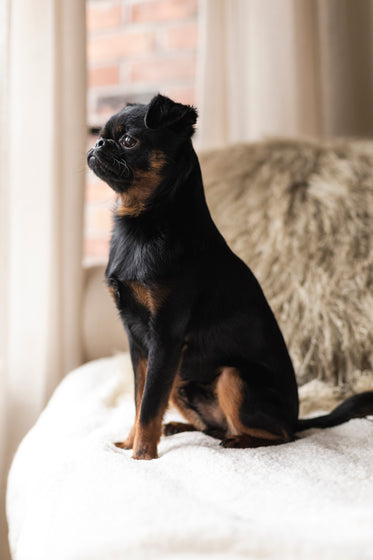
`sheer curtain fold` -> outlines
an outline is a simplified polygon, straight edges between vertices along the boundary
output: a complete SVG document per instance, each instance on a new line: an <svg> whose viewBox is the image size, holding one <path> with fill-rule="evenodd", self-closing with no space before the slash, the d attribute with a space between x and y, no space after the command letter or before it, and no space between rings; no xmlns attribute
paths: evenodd
<svg viewBox="0 0 373 560"><path fill-rule="evenodd" d="M373 97L373 6L372 0L269 0L200 0L201 32L197 101L200 109L199 147L215 147L242 140L256 140L266 136L303 136L328 137L337 135L352 136L365 136L373 134L373 109L371 101Z"/></svg>
<svg viewBox="0 0 373 560"><path fill-rule="evenodd" d="M80 322L82 235L84 182L84 158L86 138L85 91L85 2L73 0L1 0L1 32L3 44L0 88L1 116L0 146L1 150L1 235L0 247L1 255L0 287L2 308L0 316L1 352L0 380L4 405L1 416L2 499L4 494L5 476L10 459L21 438L34 422L57 383L67 371L80 363ZM0 525L3 529L0 542L4 544L5 520L2 500ZM5 559L5 551L0 549L0 557Z"/></svg>

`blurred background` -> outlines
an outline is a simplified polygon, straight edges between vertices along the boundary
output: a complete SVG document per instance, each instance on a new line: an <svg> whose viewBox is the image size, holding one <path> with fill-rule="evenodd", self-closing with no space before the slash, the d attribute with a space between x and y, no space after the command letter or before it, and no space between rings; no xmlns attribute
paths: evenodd
<svg viewBox="0 0 373 560"><path fill-rule="evenodd" d="M158 91L180 102L197 105L200 115L195 143L198 150L220 147L242 141L254 141L270 136L301 138L371 137L373 132L373 0L86 0L0 0L0 437L1 508L0 517L0 558L7 559L4 502L6 476L10 462L18 443L37 418L58 382L70 371L88 359L84 347L83 323L99 330L100 326L84 316L89 267L107 260L113 196L107 187L86 170L85 155L107 118L128 102L146 103Z"/></svg>

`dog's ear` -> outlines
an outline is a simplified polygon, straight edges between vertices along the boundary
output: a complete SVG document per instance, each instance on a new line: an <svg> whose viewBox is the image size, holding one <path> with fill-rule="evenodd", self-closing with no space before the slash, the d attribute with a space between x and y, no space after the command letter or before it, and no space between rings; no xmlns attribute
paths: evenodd
<svg viewBox="0 0 373 560"><path fill-rule="evenodd" d="M197 119L197 112L194 107L177 103L166 97L159 94L150 101L144 120L145 126L150 129L170 128L177 132L181 132L190 136L194 133L194 125Z"/></svg>

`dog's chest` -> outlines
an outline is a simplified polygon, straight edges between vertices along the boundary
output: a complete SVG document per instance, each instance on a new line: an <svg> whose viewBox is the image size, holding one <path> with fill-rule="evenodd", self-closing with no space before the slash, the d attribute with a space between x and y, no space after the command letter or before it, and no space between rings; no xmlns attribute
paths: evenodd
<svg viewBox="0 0 373 560"><path fill-rule="evenodd" d="M122 320L127 330L138 344L145 349L148 348L154 335L154 329L162 312L163 307L167 301L168 291L163 285L155 285L151 286L135 281L131 281L123 282L112 276L107 279L109 291L116 305Z"/></svg>
<svg viewBox="0 0 373 560"><path fill-rule="evenodd" d="M106 272L107 282L112 296L120 312L126 315L130 315L138 313L143 317L145 311L155 316L166 299L167 293L166 287L159 280L159 271L160 263L156 262L153 255L154 251L146 245L137 245L125 244L121 245L117 244L112 250L108 267Z"/></svg>
<svg viewBox="0 0 373 560"><path fill-rule="evenodd" d="M138 294L140 290L145 294L145 288L139 288L139 284L145 287L151 284L157 283L158 279L167 274L172 266L175 255L173 249L171 240L165 235L157 234L151 235L140 232L135 235L121 230L117 227L114 231L111 243L109 263L106 272L107 279L114 276L124 284L136 283L135 289ZM149 300L150 292L145 298Z"/></svg>
<svg viewBox="0 0 373 560"><path fill-rule="evenodd" d="M166 300L168 291L166 287L160 284L150 286L134 281L126 282L126 287L134 303L146 309L152 316L156 315Z"/></svg>
<svg viewBox="0 0 373 560"><path fill-rule="evenodd" d="M159 283L147 284L136 280L119 278L114 274L110 274L107 278L108 289L120 312L126 314L127 310L131 314L145 310L150 314L155 316L167 299L168 293L168 288L164 285Z"/></svg>

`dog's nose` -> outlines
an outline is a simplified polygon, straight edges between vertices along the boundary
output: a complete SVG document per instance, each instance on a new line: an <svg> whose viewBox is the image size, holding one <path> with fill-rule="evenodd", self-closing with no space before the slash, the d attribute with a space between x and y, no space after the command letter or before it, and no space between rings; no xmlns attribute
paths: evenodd
<svg viewBox="0 0 373 560"><path fill-rule="evenodd" d="M95 145L95 148L99 148L103 146L105 143L105 139L101 137L97 140L97 141Z"/></svg>

